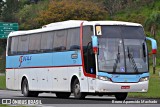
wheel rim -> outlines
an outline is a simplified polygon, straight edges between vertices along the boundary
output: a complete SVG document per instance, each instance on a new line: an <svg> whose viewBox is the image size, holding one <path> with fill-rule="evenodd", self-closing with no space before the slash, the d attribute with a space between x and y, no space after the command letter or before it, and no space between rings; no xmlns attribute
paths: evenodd
<svg viewBox="0 0 160 107"><path fill-rule="evenodd" d="M75 94L78 95L80 94L80 84L76 84L75 87Z"/></svg>

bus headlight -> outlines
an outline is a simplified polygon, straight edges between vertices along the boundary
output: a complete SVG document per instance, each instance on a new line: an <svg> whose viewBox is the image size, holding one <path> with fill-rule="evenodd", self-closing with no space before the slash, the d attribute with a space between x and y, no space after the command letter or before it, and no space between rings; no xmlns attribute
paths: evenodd
<svg viewBox="0 0 160 107"><path fill-rule="evenodd" d="M141 78L140 78L139 82L142 82L150 80L149 79L149 77L143 77Z"/></svg>
<svg viewBox="0 0 160 107"><path fill-rule="evenodd" d="M111 79L107 77L103 76L98 76L99 81L100 80L107 81L111 81Z"/></svg>

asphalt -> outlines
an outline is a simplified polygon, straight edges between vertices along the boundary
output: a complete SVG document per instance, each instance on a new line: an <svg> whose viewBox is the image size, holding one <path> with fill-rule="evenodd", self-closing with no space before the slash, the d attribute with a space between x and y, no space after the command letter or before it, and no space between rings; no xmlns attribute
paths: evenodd
<svg viewBox="0 0 160 107"><path fill-rule="evenodd" d="M24 97L21 93L21 91L20 91L0 90L0 104L5 103L9 105L20 105L35 106L42 107L46 106L47 107L80 107L136 107L160 107L160 99L153 99L135 98L128 98L124 101L118 101L112 96L105 96L101 97L97 96L87 96L86 99L82 100L75 99L72 94L69 99L61 99L56 97L55 94L51 93L44 93L40 94L37 98L33 97L27 98L29 97Z"/></svg>

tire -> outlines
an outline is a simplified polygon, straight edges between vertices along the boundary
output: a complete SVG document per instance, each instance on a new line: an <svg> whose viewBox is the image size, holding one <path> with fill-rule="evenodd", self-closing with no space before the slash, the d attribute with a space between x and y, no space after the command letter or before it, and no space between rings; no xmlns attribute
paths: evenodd
<svg viewBox="0 0 160 107"><path fill-rule="evenodd" d="M71 94L70 92L59 92L55 93L58 98L69 98Z"/></svg>
<svg viewBox="0 0 160 107"><path fill-rule="evenodd" d="M78 99L84 99L86 96L84 93L80 92L80 84L78 80L79 79L75 79L75 81L73 83L72 90L75 98Z"/></svg>
<svg viewBox="0 0 160 107"><path fill-rule="evenodd" d="M35 91L29 91L29 87L27 79L25 78L22 83L22 89L21 87L22 94L26 97L37 97L39 93Z"/></svg>
<svg viewBox="0 0 160 107"><path fill-rule="evenodd" d="M129 93L117 93L116 95L115 93L116 100L118 100L122 101L126 99L128 94Z"/></svg>

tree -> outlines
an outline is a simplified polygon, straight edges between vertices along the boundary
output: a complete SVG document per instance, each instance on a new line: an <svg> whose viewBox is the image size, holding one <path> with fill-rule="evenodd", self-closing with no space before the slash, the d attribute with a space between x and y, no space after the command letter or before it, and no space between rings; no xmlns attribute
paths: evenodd
<svg viewBox="0 0 160 107"><path fill-rule="evenodd" d="M5 5L4 3L4 7L2 13L2 20L6 22L15 22L15 19L14 14L18 11L19 7L19 0L6 0Z"/></svg>
<svg viewBox="0 0 160 107"><path fill-rule="evenodd" d="M18 27L21 29L32 29L40 27L40 25L39 27L35 21L35 18L37 18L40 12L40 11L48 9L49 1L50 0L44 0L42 1L42 0L40 1L36 4L32 3L34 4L27 3L23 4L22 2L23 5L22 6L23 8L18 11L15 15L16 19L20 26Z"/></svg>
<svg viewBox="0 0 160 107"><path fill-rule="evenodd" d="M0 0L0 17L1 19L2 12L4 5L4 1L2 0Z"/></svg>
<svg viewBox="0 0 160 107"><path fill-rule="evenodd" d="M157 31L160 26L160 11L153 11L151 15L147 18L145 22L145 27L148 29L146 30L150 30L150 33L154 36L152 37L156 38L156 35Z"/></svg>
<svg viewBox="0 0 160 107"><path fill-rule="evenodd" d="M155 0L103 0L103 3L106 9L109 13L110 17L112 18L116 12L120 12L121 10L125 10L126 13L126 10L133 9L138 10L136 9L146 5L151 5L152 2L153 4Z"/></svg>
<svg viewBox="0 0 160 107"><path fill-rule="evenodd" d="M149 15L151 16L147 18L145 22L146 29L147 27L148 29L149 31L150 29L151 36L152 34L155 40L156 36L158 30L160 26L160 11L153 11L151 15ZM155 65L155 63L154 65L156 57L157 56L153 55L153 74L155 74L155 69L156 71Z"/></svg>
<svg viewBox="0 0 160 107"><path fill-rule="evenodd" d="M40 26L50 23L61 21L70 20L105 20L108 14L107 11L104 10L103 6L97 3L96 3L89 1L85 1L79 0L81 1L75 0L63 0L61 1L51 1L49 5L47 10L44 11L42 10L39 15L35 20L36 23Z"/></svg>
<svg viewBox="0 0 160 107"><path fill-rule="evenodd" d="M31 3L38 3L39 0L30 0Z"/></svg>
<svg viewBox="0 0 160 107"><path fill-rule="evenodd" d="M23 9L25 5L29 5L30 3L30 1L28 0L19 0L19 8L22 9Z"/></svg>
<svg viewBox="0 0 160 107"><path fill-rule="evenodd" d="M114 14L115 13L124 8L124 5L125 7L128 2L128 0L103 0L103 2L105 6L107 11L109 12L111 18ZM131 0L131 1L132 1L133 0Z"/></svg>

